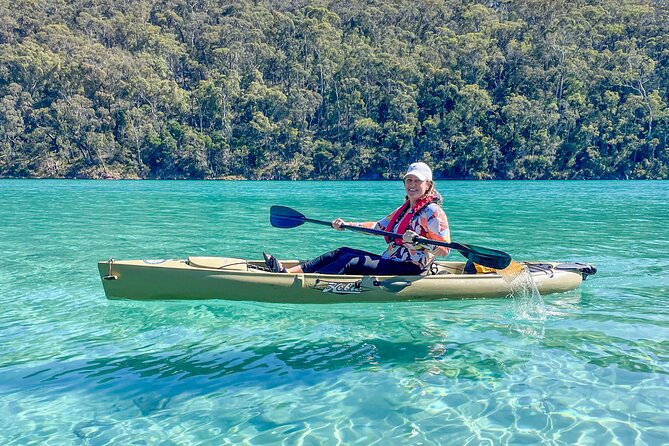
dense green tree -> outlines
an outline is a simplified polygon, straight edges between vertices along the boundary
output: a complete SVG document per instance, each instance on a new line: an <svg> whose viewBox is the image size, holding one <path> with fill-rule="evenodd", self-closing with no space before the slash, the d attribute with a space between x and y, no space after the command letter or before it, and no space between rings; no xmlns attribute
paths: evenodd
<svg viewBox="0 0 669 446"><path fill-rule="evenodd" d="M482 179L669 178L669 7L666 2L651 0L529 0L525 1L385 0L244 0L219 2L211 0L70 0L0 0L0 176L126 178L393 178L414 159L430 161L440 177Z"/></svg>

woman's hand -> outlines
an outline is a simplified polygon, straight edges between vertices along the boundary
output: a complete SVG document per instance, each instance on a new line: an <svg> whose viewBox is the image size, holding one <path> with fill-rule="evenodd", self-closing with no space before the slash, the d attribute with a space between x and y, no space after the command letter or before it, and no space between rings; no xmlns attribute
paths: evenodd
<svg viewBox="0 0 669 446"><path fill-rule="evenodd" d="M418 234L411 230L406 230L403 235L402 237L402 241L406 244L412 244L414 243L414 239L419 236Z"/></svg>
<svg viewBox="0 0 669 446"><path fill-rule="evenodd" d="M334 229L342 231L346 229L340 226L348 224L343 220L344 219L338 218L333 221L332 222L331 224Z"/></svg>

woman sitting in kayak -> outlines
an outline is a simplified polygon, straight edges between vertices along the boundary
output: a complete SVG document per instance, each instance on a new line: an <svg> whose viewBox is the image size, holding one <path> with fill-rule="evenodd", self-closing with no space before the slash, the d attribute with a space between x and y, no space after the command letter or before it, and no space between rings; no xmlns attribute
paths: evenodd
<svg viewBox="0 0 669 446"><path fill-rule="evenodd" d="M263 253L267 267L274 272L367 275L373 274L384 275L419 275L430 266L435 256L446 256L449 252L448 248L430 245L421 245L412 243L414 237L418 236L444 242L451 243L447 217L441 206L442 198L435 188L430 167L421 161L411 164L403 178L406 195L405 203L385 218L377 222L346 222L340 218L334 220L331 225L338 230L343 230L342 225L358 226L383 230L403 234L402 238L392 239L386 238L388 246L385 252L381 255L346 247L336 249L304 263L287 269L272 255Z"/></svg>

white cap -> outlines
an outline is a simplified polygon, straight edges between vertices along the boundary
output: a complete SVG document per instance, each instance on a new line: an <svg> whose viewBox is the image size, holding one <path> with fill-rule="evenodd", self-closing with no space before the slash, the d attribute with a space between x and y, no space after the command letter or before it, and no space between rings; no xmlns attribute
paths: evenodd
<svg viewBox="0 0 669 446"><path fill-rule="evenodd" d="M429 166L422 162L417 162L411 164L408 169L404 176L404 178L409 175L413 175L417 177L420 181L432 181L432 172Z"/></svg>

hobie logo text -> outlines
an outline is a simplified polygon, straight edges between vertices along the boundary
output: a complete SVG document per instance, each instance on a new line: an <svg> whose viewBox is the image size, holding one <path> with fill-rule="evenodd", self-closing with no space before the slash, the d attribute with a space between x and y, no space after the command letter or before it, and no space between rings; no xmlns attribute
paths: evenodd
<svg viewBox="0 0 669 446"><path fill-rule="evenodd" d="M355 294L363 292L359 282L346 282L342 283L332 282L327 282L323 291L325 293L329 292L337 294Z"/></svg>

